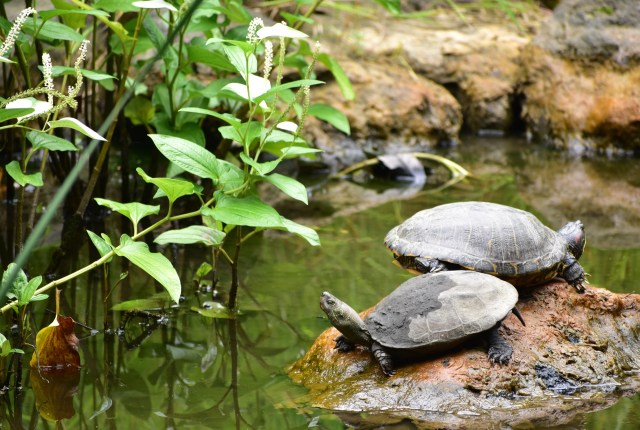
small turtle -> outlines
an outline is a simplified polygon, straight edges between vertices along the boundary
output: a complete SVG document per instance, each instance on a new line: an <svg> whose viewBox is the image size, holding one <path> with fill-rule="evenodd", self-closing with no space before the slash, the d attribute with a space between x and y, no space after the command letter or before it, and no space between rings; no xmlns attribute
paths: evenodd
<svg viewBox="0 0 640 430"><path fill-rule="evenodd" d="M461 270L416 276L403 283L379 303L363 321L354 309L327 292L321 294L320 305L332 324L342 334L335 339L335 348L343 352L351 350L357 344L369 347L385 374L389 376L395 373L393 359L416 359L427 355L444 351L461 344L472 337L486 332L488 344L488 357L493 363L506 364L514 351L498 332L502 320L512 311L525 324L515 307L519 295L512 285L493 276L472 271Z"/></svg>
<svg viewBox="0 0 640 430"><path fill-rule="evenodd" d="M397 263L408 270L423 273L462 268L487 273L508 281L517 286L526 286L540 284L560 275L580 292L584 291L585 271L577 261L583 253L586 239L583 225L579 220L570 222L556 232L545 226L531 213L507 206L484 202L460 202L442 205L418 212L401 224L390 230L385 239L385 245L395 253Z"/></svg>

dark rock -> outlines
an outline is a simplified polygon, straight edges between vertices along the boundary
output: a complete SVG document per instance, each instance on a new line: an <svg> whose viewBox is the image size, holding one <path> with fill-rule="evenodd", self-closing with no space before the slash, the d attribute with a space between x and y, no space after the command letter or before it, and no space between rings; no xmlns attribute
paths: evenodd
<svg viewBox="0 0 640 430"><path fill-rule="evenodd" d="M640 295L616 294L604 289L588 287L584 294L579 294L565 282L554 282L522 291L518 307L528 325L524 328L512 314L504 320L501 332L513 347L514 355L510 363L503 366L491 365L481 343L475 343L398 368L395 377L385 377L368 350L360 348L348 353L341 353L333 349L337 330L330 328L320 335L304 356L289 368L291 379L309 388L308 402L317 407L343 411L379 411L414 420L435 420L445 427L469 427L480 428L500 422L510 425L526 423L556 423L570 421L581 404L592 408L594 402L602 402L604 392L612 397L631 394L628 390L616 389L620 384L634 381L627 373L640 366ZM576 391L565 403L559 392ZM572 333L580 342L573 342L567 338L566 332Z"/></svg>

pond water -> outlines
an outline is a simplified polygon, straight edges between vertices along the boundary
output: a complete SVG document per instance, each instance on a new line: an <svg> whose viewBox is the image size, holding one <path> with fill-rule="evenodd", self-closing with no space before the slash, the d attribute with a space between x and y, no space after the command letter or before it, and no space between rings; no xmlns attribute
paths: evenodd
<svg viewBox="0 0 640 430"><path fill-rule="evenodd" d="M227 278L213 291L191 281L198 266L209 254L202 248L190 247L181 255L180 270L186 299L179 309L156 309L135 313L112 312L111 331L102 331L102 305L93 291L100 288L97 276L84 277L66 289L66 314L100 332L78 328L83 367L80 372L55 383L53 392L41 389L36 375L25 375L23 390L8 389L2 397L2 419L9 428L53 428L57 425L38 416L38 410L49 418L61 419L64 428L159 429L239 428L282 429L312 428L335 429L348 428L339 415L304 404L305 389L292 383L286 375L286 367L299 358L328 323L318 305L320 293L328 289L358 310L371 306L410 276L392 264L382 241L388 230L418 210L456 200L486 200L530 210L555 229L569 220L582 219L588 234L587 250L581 260L592 284L620 292L632 293L640 290L640 159L581 160L516 140L474 138L445 153L473 173L473 177L441 191L392 186L365 188L347 181L310 184L312 202L308 210L291 205L287 215L318 229L323 247L311 248L302 240L275 233L255 236L242 250L239 301L242 315L235 320L211 318L202 305L215 306L215 300L226 293ZM558 423L558 428L603 429L615 424L616 429L637 429L640 422L640 395L623 398L607 409L576 415ZM112 294L120 299L150 297L155 289L147 277L134 273L116 287L120 266L112 263ZM430 428L429 424L404 422L394 425L362 424L362 428ZM53 316L41 307L35 320L38 327L48 324ZM32 353L30 349L25 355L25 370Z"/></svg>

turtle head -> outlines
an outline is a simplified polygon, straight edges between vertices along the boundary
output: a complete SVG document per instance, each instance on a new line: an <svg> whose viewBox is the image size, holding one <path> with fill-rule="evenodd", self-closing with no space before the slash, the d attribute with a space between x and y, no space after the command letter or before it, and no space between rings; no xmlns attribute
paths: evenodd
<svg viewBox="0 0 640 430"><path fill-rule="evenodd" d="M368 345L371 341L365 324L356 311L348 305L331 294L327 292L323 292L320 299L320 307L326 314L332 325L346 337L349 341L360 344Z"/></svg>
<svg viewBox="0 0 640 430"><path fill-rule="evenodd" d="M580 258L584 249L586 241L586 236L583 223L579 220L570 222L557 231L567 242L571 252L576 259Z"/></svg>
<svg viewBox="0 0 640 430"><path fill-rule="evenodd" d="M322 292L320 300L320 307L325 312L333 326L339 329L341 325L348 324L348 310L351 309L348 305L337 298L328 292Z"/></svg>

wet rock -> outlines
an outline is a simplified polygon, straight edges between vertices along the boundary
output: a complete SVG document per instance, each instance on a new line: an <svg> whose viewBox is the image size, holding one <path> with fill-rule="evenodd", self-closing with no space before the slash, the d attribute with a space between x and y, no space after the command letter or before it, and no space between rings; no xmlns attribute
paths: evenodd
<svg viewBox="0 0 640 430"><path fill-rule="evenodd" d="M526 48L522 57L522 92L525 98L523 116L532 137L578 154L587 153L629 154L640 150L640 11L636 0L564 0L542 26L533 43Z"/></svg>
<svg viewBox="0 0 640 430"><path fill-rule="evenodd" d="M327 124L310 119L306 126L306 132L317 147L324 150L323 158L335 171L354 164L367 158L367 153L379 155L404 151L419 151L456 141L462 120L461 109L454 97L443 87L423 77L415 75L405 67L389 63L371 63L364 60L357 61L345 58L340 60L340 64L351 81L357 96L355 101L344 101L337 82L330 82L313 90L313 102L330 104L348 116L351 127L351 136L346 136Z"/></svg>
<svg viewBox="0 0 640 430"><path fill-rule="evenodd" d="M616 294L604 289L588 287L584 294L579 294L564 282L552 283L522 291L518 306L528 326L523 327L512 314L503 321L502 333L514 348L514 355L510 363L503 366L491 365L480 342L399 367L395 376L389 378L384 376L368 350L361 348L343 354L333 348L337 330L330 328L320 335L304 356L289 368L290 378L310 389L309 401L313 406L342 411L382 411L416 420L433 419L452 427L501 422L511 425L526 423L563 422L571 419L579 405L593 406L593 402L603 398L603 393L614 396L630 393L615 387L632 380L626 372L640 367L640 295ZM561 408L564 418L558 418L558 407L564 393L572 392L570 401Z"/></svg>

